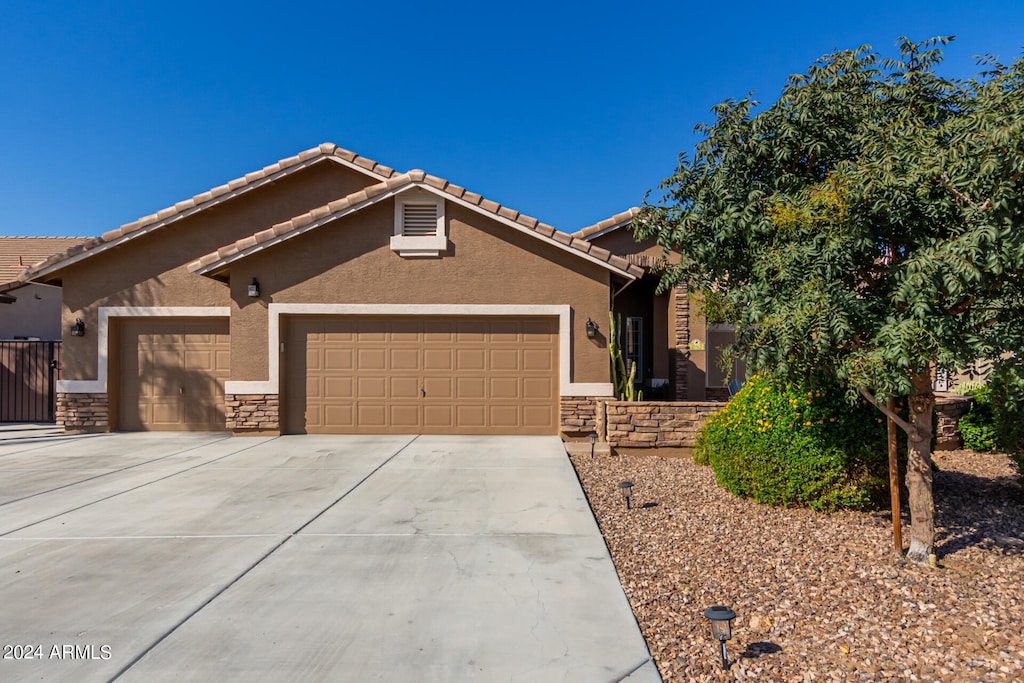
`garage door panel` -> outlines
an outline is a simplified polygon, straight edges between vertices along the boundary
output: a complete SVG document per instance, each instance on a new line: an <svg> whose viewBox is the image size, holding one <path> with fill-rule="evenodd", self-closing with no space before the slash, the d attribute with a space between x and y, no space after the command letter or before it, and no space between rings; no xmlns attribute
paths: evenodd
<svg viewBox="0 0 1024 683"><path fill-rule="evenodd" d="M547 349L524 349L522 352L522 361L523 369L528 372L533 372L548 373L554 369L555 365L555 358L553 350Z"/></svg>
<svg viewBox="0 0 1024 683"><path fill-rule="evenodd" d="M291 317L285 321L287 354L284 365L284 396L285 432L314 431L332 433L520 433L524 432L549 434L557 432L557 320L553 318L387 317ZM302 381L307 373L319 377L321 381L351 388L351 395L329 390L323 395L312 392L312 383ZM314 409L322 411L323 423L312 425ZM316 355L319 360L304 367L300 359ZM322 359L353 358L352 364Z"/></svg>
<svg viewBox="0 0 1024 683"><path fill-rule="evenodd" d="M523 399L534 401L545 401L554 394L554 383L552 379L543 377L524 377L522 380L522 391L521 395Z"/></svg>
<svg viewBox="0 0 1024 683"><path fill-rule="evenodd" d="M491 323L489 329L489 339L492 342L505 343L518 343L520 340L521 322L514 320L498 320Z"/></svg>
<svg viewBox="0 0 1024 683"><path fill-rule="evenodd" d="M481 320L464 320L456 322L456 342L483 342L486 338L486 322Z"/></svg>
<svg viewBox="0 0 1024 683"><path fill-rule="evenodd" d="M493 405L489 406L488 415L489 422L492 426L513 428L519 425L519 406L514 404L510 405Z"/></svg>
<svg viewBox="0 0 1024 683"><path fill-rule="evenodd" d="M399 348L390 350L390 364L388 369L394 372L400 372L408 370L418 370L420 367L420 350L416 348Z"/></svg>
<svg viewBox="0 0 1024 683"><path fill-rule="evenodd" d="M486 352L482 349L456 349L455 353L456 361L455 371L482 371L486 369Z"/></svg>
<svg viewBox="0 0 1024 683"><path fill-rule="evenodd" d="M454 385L454 380L449 376L445 377L424 377L422 383L424 394L424 398L431 400L449 400L455 398Z"/></svg>
<svg viewBox="0 0 1024 683"><path fill-rule="evenodd" d="M184 416L183 411L183 403L179 402L175 402L155 401L150 406L152 426L162 426L175 425L183 421Z"/></svg>
<svg viewBox="0 0 1024 683"><path fill-rule="evenodd" d="M323 362L322 367L331 370L352 370L354 367L353 350L349 349L340 349L328 348L323 350Z"/></svg>
<svg viewBox="0 0 1024 683"><path fill-rule="evenodd" d="M487 424L485 407L482 405L456 405L457 428L462 429L483 429Z"/></svg>
<svg viewBox="0 0 1024 683"><path fill-rule="evenodd" d="M324 398L326 395L324 391L324 384L330 379L313 375L309 375L306 380L305 395L311 399L317 399Z"/></svg>
<svg viewBox="0 0 1024 683"><path fill-rule="evenodd" d="M489 363L489 369L493 372L517 372L519 369L519 351L516 349L496 349L490 351L488 359Z"/></svg>
<svg viewBox="0 0 1024 683"><path fill-rule="evenodd" d="M483 399L487 394L485 377L460 377L456 379L456 385L457 389L456 398L461 399Z"/></svg>
<svg viewBox="0 0 1024 683"><path fill-rule="evenodd" d="M317 395L327 399L353 400L355 396L353 377L326 377L321 380L324 387L324 392Z"/></svg>
<svg viewBox="0 0 1024 683"><path fill-rule="evenodd" d="M356 423L354 406L350 404L346 405L333 405L325 406L322 412L324 417L319 426L329 426L338 425L348 427L353 427Z"/></svg>
<svg viewBox="0 0 1024 683"><path fill-rule="evenodd" d="M383 399L387 397L387 378L383 376L375 376L371 377L358 377L355 382L357 395L360 398L379 399Z"/></svg>
<svg viewBox="0 0 1024 683"><path fill-rule="evenodd" d="M556 425L554 424L551 410L546 406L542 406L524 405L522 411L522 426L528 429L555 429Z"/></svg>
<svg viewBox="0 0 1024 683"><path fill-rule="evenodd" d="M453 353L451 349L445 348L438 349L434 348L425 348L423 351L423 369L425 372L438 371L451 371L454 365L453 360Z"/></svg>
<svg viewBox="0 0 1024 683"><path fill-rule="evenodd" d="M418 430L421 424L421 407L416 404L408 404L403 403L389 405L388 415L389 421L388 427L392 429L406 429L406 428Z"/></svg>
<svg viewBox="0 0 1024 683"><path fill-rule="evenodd" d="M489 394L491 398L505 400L519 398L519 377L505 377L503 378L491 378L489 381Z"/></svg>
<svg viewBox="0 0 1024 683"><path fill-rule="evenodd" d="M356 412L358 424L370 428L377 428L383 430L387 425L387 420L388 406L385 404L377 404L361 403L356 405Z"/></svg>
<svg viewBox="0 0 1024 683"><path fill-rule="evenodd" d="M416 399L420 397L420 384L416 377L390 377L388 380L390 388L389 396L393 399Z"/></svg>
<svg viewBox="0 0 1024 683"><path fill-rule="evenodd" d="M381 348L375 349L358 349L356 353L357 355L357 369L361 371L382 371L386 370L387 366L386 362L387 354L385 350Z"/></svg>
<svg viewBox="0 0 1024 683"><path fill-rule="evenodd" d="M457 428L454 418L455 407L451 405L431 405L427 404L423 406L423 422L425 426L431 430L448 430Z"/></svg>
<svg viewBox="0 0 1024 683"><path fill-rule="evenodd" d="M421 325L422 327L422 338L424 342L428 344L441 343L449 344L455 340L455 334L450 321L423 320Z"/></svg>

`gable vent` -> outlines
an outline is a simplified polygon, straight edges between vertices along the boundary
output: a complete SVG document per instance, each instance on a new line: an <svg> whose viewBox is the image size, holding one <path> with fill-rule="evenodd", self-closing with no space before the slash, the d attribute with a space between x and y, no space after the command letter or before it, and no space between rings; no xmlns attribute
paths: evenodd
<svg viewBox="0 0 1024 683"><path fill-rule="evenodd" d="M404 203L403 208L402 234L409 237L426 236L435 236L437 232L437 205L433 203Z"/></svg>

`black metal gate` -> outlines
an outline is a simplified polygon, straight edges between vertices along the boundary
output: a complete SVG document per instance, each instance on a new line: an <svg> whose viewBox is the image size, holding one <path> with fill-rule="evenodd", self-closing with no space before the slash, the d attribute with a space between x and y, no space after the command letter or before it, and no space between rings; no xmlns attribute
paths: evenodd
<svg viewBox="0 0 1024 683"><path fill-rule="evenodd" d="M0 422L55 422L56 381L60 377L61 341L0 341Z"/></svg>

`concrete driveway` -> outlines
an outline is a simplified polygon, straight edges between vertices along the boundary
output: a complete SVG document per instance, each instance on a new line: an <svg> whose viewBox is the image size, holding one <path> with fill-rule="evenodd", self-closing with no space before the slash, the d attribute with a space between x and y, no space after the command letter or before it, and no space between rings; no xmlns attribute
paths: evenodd
<svg viewBox="0 0 1024 683"><path fill-rule="evenodd" d="M661 681L615 575L609 555L560 441L556 437L304 436L241 438L217 434L140 433L66 436L49 427L0 425L0 680L123 681L578 681Z"/></svg>

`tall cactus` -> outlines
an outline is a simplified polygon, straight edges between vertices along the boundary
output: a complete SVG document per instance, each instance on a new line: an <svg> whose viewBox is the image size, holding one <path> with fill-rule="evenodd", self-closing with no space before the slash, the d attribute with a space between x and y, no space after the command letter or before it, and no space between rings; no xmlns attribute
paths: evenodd
<svg viewBox="0 0 1024 683"><path fill-rule="evenodd" d="M614 392L617 398L624 401L642 401L642 392L637 392L635 387L636 365L631 363L627 374L625 361L619 341L620 325L621 316L610 310L609 315L609 325L608 345L611 361L611 370Z"/></svg>

